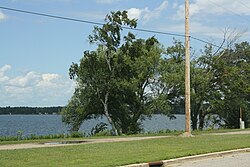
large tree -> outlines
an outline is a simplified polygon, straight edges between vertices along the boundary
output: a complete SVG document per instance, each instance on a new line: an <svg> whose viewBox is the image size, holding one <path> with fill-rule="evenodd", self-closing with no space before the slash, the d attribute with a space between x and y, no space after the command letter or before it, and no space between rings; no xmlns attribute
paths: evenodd
<svg viewBox="0 0 250 167"><path fill-rule="evenodd" d="M214 72L212 69L212 65L215 59L214 60L215 55L214 55L212 46L210 45L206 45L204 51L202 51L200 56L197 58L192 60L191 65L191 111L192 129L195 130L199 128L201 131L204 127L205 121L205 117L209 114L214 114L212 111L212 102L220 97L215 86L214 79L213 81L214 76Z"/></svg>
<svg viewBox="0 0 250 167"><path fill-rule="evenodd" d="M129 19L126 11L121 12L120 11L116 12L111 12L111 14L106 16L105 21L106 23L101 27L95 27L93 31L93 35L89 36L90 43L94 43L98 45L97 51L85 51L84 56L81 60L80 65L73 63L70 69L70 77L77 80L77 89L79 96L78 98L83 97L84 101L80 102L85 105L84 112L89 112L95 114L104 114L107 118L112 127L114 135L118 135L117 125L115 123L112 118L112 115L110 109L110 104L112 96L117 87L116 76L115 58L119 47L121 42L121 34L122 26L125 25L132 27L130 28L136 27L136 20L132 19L132 20ZM95 108L96 110L90 112L90 108ZM99 107L91 107L93 104ZM102 106L102 111L100 110L99 106Z"/></svg>
<svg viewBox="0 0 250 167"><path fill-rule="evenodd" d="M112 128L113 134L117 135L121 133L138 133L141 129L140 122L145 116L149 116L153 113L163 113L167 114L174 113L178 110L184 108L184 78L185 56L185 48L181 42L174 40L173 46L168 47L165 51L161 45L155 37L144 39L137 39L134 34L130 33L122 37L123 26L136 27L136 20L128 18L126 10L122 12L118 11L106 16L106 23L101 27L95 27L92 35L89 36L90 43L97 44L97 49L93 51L85 51L80 63L73 63L70 68L70 78L75 80L77 84L74 95L63 111L63 121L69 125L73 131L77 131L84 120L102 115L106 117ZM250 50L249 43L244 42L226 50L213 52L212 46L206 46L203 52L196 59L192 59L191 64L191 117L193 130L198 128L203 130L206 115L211 114L218 114L225 123L227 127L238 127L239 108L242 108L244 112L244 119L248 124L249 118L250 99L249 77L250 71L249 62Z"/></svg>
<svg viewBox="0 0 250 167"><path fill-rule="evenodd" d="M156 111L164 111L168 107L161 97L159 99L153 85L157 82L158 68L162 52L162 47L156 39L157 38L152 37L146 40L142 39L136 39L134 34L129 32L123 39L121 36L122 26L127 25L132 27L136 27L136 21L128 19L126 11L123 12L112 12L111 15L107 15L106 22L101 28L95 27L92 35L89 36L90 42L99 45L95 51L84 51L84 57L80 60L80 64L73 63L70 68L70 78L76 80L77 86L74 97L69 103L64 112L66 114L70 115L68 110L73 110L72 103L74 104L75 97L79 102L82 115L88 115L88 117L80 117L80 120L77 120L80 124L82 119L87 118L92 114L96 116L104 114L112 127L114 135L118 135L120 133L136 133L141 130L140 121L144 115L149 115ZM74 111L73 113L78 113Z"/></svg>
<svg viewBox="0 0 250 167"><path fill-rule="evenodd" d="M219 54L216 58L216 60L213 65L213 69L215 74L214 79L218 91L221 95L221 98L214 102L214 109L220 116L225 123L225 126L231 128L239 128L240 107L244 111L243 118L245 121L247 127L250 117L249 118L250 102L250 46L248 42L243 42L239 44L235 44L235 47L225 50L224 54Z"/></svg>

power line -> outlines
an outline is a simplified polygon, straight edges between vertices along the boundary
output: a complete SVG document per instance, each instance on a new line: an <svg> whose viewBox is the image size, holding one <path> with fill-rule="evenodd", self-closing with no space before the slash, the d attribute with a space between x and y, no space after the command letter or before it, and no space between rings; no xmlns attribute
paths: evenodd
<svg viewBox="0 0 250 167"><path fill-rule="evenodd" d="M250 9L250 7L244 3L240 0L237 1L247 8Z"/></svg>
<svg viewBox="0 0 250 167"><path fill-rule="evenodd" d="M35 15L47 17L58 19L66 20L71 21L80 22L89 24L98 25L103 25L103 23L93 22L94 21L89 21L78 19L66 17L59 16L48 14L41 13L35 12L24 10L17 9L11 8L0 6L1 9L13 11L21 13L23 13Z"/></svg>
<svg viewBox="0 0 250 167"><path fill-rule="evenodd" d="M214 2L210 0L208 0L209 2L215 6L219 7L225 10L226 11L227 11L234 14L234 15L238 15L236 16L240 17L245 20L250 21L250 19L246 18L239 14L235 12L234 11L227 8Z"/></svg>
<svg viewBox="0 0 250 167"><path fill-rule="evenodd" d="M29 14L41 16L53 18L57 19L61 19L70 21L81 22L94 25L103 25L103 23L91 21L84 20L67 17L65 17L54 15L41 13L35 12L24 10L17 9L5 7L0 6L1 9L3 9L17 12ZM154 33L158 34L169 35L174 36L185 37L185 35L176 33L164 32L157 31L153 30L149 30L137 28L133 28L135 29L132 29L133 30L144 32ZM122 26L123 29L127 29L132 30L128 27Z"/></svg>
<svg viewBox="0 0 250 167"><path fill-rule="evenodd" d="M31 11L24 10L12 8L0 6L0 9L2 9L16 12L30 14L35 15L52 18L57 19L66 20L71 21L84 23L89 24L102 26L103 24L103 23L91 21L78 19L74 18L60 16L48 14L35 12ZM133 28L133 29L128 27L122 26L123 29L131 30L136 31L151 33L166 35L172 36L176 36L185 38L186 36L183 34L174 33L168 32L164 32L153 30L144 29L138 28ZM191 38L197 41L199 41L206 44L211 45L218 48L220 48L222 47L204 40L193 36L188 36Z"/></svg>
<svg viewBox="0 0 250 167"><path fill-rule="evenodd" d="M193 37L195 36L190 36L190 38L195 40L198 41L199 41L206 44L219 48L225 49L227 48L223 48L223 47L212 43L199 38Z"/></svg>

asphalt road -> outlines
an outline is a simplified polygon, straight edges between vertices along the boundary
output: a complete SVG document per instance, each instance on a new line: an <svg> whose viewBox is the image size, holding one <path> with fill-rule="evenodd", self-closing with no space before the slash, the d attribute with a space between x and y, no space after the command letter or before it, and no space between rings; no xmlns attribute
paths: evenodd
<svg viewBox="0 0 250 167"><path fill-rule="evenodd" d="M206 158L197 160L187 161L179 163L168 165L166 166L169 167L250 167L250 152L247 152L243 153L236 153L229 155L225 155L213 158Z"/></svg>

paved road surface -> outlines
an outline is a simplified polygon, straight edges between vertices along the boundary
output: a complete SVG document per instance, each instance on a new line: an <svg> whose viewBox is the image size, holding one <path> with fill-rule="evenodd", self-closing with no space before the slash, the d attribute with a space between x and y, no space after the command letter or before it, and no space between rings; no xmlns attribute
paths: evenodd
<svg viewBox="0 0 250 167"><path fill-rule="evenodd" d="M237 153L230 155L224 155L219 157L211 158L206 158L198 160L194 160L186 161L180 163L172 164L167 165L166 167L250 167L250 152L247 152L243 153Z"/></svg>

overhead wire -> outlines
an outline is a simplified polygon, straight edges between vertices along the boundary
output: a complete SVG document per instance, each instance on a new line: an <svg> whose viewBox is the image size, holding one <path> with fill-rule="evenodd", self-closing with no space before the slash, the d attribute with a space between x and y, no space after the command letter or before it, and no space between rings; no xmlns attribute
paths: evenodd
<svg viewBox="0 0 250 167"><path fill-rule="evenodd" d="M48 17L52 18L65 20L79 22L90 24L97 25L103 25L103 23L96 22L84 20L72 18L59 16L55 15L41 13L30 11L18 9L6 7L0 6L0 9L8 10L10 11L14 11L16 12L29 14L41 16Z"/></svg>
<svg viewBox="0 0 250 167"><path fill-rule="evenodd" d="M237 0L237 1L247 8L250 9L250 7L244 3L240 0Z"/></svg>
<svg viewBox="0 0 250 167"><path fill-rule="evenodd" d="M247 18L242 16L242 15L239 14L230 9L227 8L214 2L210 0L208 0L209 2L215 6L219 7L220 8L224 9L224 10L234 14L235 15L236 15L241 18L245 20L250 21L250 19Z"/></svg>
<svg viewBox="0 0 250 167"><path fill-rule="evenodd" d="M89 24L102 26L103 24L103 23L92 21L85 20L68 17L66 17L55 15L48 14L37 12L30 11L26 10L16 9L17 8L12 8L1 6L0 5L0 9L12 11L22 13L30 14L35 15L52 18L57 19L66 20L71 21L84 23ZM131 30L136 31L151 33L166 35L172 36L176 36L185 38L186 36L183 34L168 32L164 32L153 30L144 29L138 28L133 28L133 29L129 27L122 26L123 29ZM202 39L193 36L189 36L190 39L195 39L193 40L199 41L206 44L211 45L218 48L220 48L222 47L217 45Z"/></svg>
<svg viewBox="0 0 250 167"><path fill-rule="evenodd" d="M2 9L18 12L29 14L37 15L47 17L58 19L61 19L70 21L81 22L94 25L103 25L103 23L98 22L90 21L79 19L72 18L68 17L64 17L55 15L41 13L30 11L17 9L6 7L4 7L0 6L1 10ZM133 28L133 30L145 32L161 34L174 36L185 37L185 35L176 33L164 32L157 31L153 30L149 30L137 28ZM132 28L127 27L123 26L122 27L123 29L127 29L131 30Z"/></svg>

